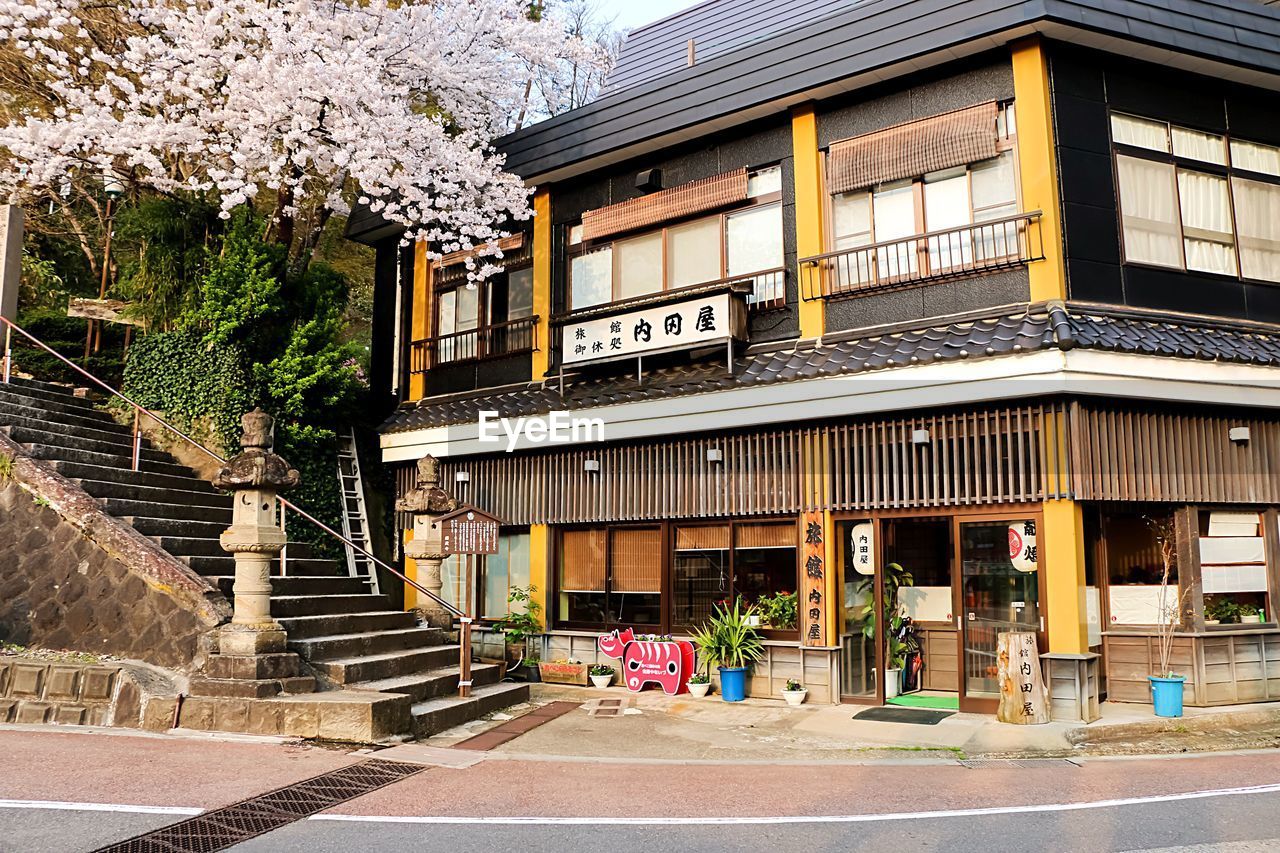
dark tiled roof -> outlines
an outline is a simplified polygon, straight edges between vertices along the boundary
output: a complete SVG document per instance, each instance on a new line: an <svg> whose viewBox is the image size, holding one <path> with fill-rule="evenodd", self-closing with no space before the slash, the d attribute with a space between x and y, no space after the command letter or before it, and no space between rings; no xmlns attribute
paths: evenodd
<svg viewBox="0 0 1280 853"><path fill-rule="evenodd" d="M1280 366L1280 327L1252 327L1202 318L1147 315L1096 306L1052 303L991 317L959 320L943 325L873 334L842 333L805 346L782 349L751 348L735 362L732 374L719 362L654 370L639 381L635 376L566 381L563 398L554 382L436 398L400 408L382 427L382 432L398 432L477 421L481 410L495 411L503 417L516 417L558 410L570 410L911 365L1030 352L1055 347L1066 350L1077 347L1129 353Z"/></svg>

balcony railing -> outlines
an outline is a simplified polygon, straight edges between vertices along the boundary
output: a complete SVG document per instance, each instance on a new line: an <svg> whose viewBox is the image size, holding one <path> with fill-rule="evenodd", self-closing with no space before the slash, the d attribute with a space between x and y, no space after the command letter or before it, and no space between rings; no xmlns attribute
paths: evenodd
<svg viewBox="0 0 1280 853"><path fill-rule="evenodd" d="M494 324L480 328L416 341L411 344L410 367L412 374L424 373L429 367L519 354L537 349L537 315Z"/></svg>
<svg viewBox="0 0 1280 853"><path fill-rule="evenodd" d="M1006 218L833 252L801 259L800 268L802 298L808 300L856 295L872 291L892 289L1019 266L1044 258L1040 224L1041 212L1035 211Z"/></svg>

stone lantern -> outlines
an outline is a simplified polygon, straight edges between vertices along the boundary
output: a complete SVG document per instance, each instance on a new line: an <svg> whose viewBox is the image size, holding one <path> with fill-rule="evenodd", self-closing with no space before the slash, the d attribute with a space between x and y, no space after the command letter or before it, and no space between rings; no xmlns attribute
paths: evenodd
<svg viewBox="0 0 1280 853"><path fill-rule="evenodd" d="M405 545L405 555L415 561L418 567L417 583L437 597L441 596L442 588L441 565L447 555L443 551L441 517L457 509L459 505L458 500L440 487L440 461L429 455L418 461L417 485L396 502L396 511L413 514L413 538ZM429 598L419 604L428 622L433 627L448 628L452 626L452 616L435 601Z"/></svg>
<svg viewBox="0 0 1280 853"><path fill-rule="evenodd" d="M270 608L271 585L270 566L288 540L278 524L278 492L298 486L300 474L272 451L274 419L259 408L243 416L242 452L227 462L213 480L214 487L234 493L232 525L220 536L222 547L234 557L235 564L233 620L220 634L220 652L225 655L251 655L284 651L286 638L283 628L272 619Z"/></svg>

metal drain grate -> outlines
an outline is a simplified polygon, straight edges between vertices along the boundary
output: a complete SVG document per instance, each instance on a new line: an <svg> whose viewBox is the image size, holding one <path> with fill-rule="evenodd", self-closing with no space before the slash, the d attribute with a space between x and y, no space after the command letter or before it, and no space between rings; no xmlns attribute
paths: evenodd
<svg viewBox="0 0 1280 853"><path fill-rule="evenodd" d="M94 853L213 853L274 830L427 769L424 765L374 759L305 780L238 803L208 812L100 849Z"/></svg>
<svg viewBox="0 0 1280 853"><path fill-rule="evenodd" d="M1078 763L1070 759L1062 758L1034 758L1030 759L984 759L962 760L957 763L968 769L1019 769L1050 768L1067 766L1074 767L1080 767Z"/></svg>

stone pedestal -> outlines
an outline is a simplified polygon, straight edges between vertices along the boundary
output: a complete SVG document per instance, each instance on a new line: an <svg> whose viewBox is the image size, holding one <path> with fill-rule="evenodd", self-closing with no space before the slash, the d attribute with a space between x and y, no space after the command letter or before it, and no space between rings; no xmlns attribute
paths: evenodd
<svg viewBox="0 0 1280 853"><path fill-rule="evenodd" d="M415 580L430 593L438 597L442 594L441 564L446 557L442 549L442 531L437 519L459 508L458 501L440 487L440 462L431 456L426 456L418 462L417 486L397 501L396 510L411 513L414 519L413 537L405 546L405 556L414 560L418 570ZM452 627L453 616L436 602L429 598L418 603L428 623L433 627L448 629Z"/></svg>
<svg viewBox="0 0 1280 853"><path fill-rule="evenodd" d="M287 539L276 523L279 506L278 491L296 486L300 475L271 450L272 419L258 409L244 416L243 452L229 461L214 480L214 486L234 493L232 525L219 537L223 548L234 556L235 576L233 587L234 605L232 621L218 630L214 650L208 657L203 676L192 679L191 694L197 696L260 698L284 693L303 693L315 690L315 679L304 674L300 657L286 650L287 633L271 616L271 561L278 556Z"/></svg>

